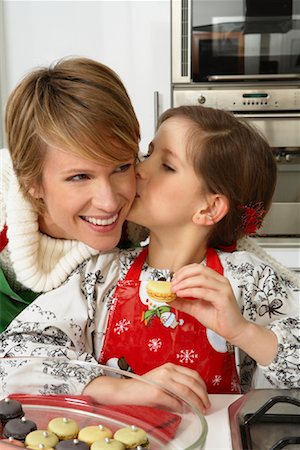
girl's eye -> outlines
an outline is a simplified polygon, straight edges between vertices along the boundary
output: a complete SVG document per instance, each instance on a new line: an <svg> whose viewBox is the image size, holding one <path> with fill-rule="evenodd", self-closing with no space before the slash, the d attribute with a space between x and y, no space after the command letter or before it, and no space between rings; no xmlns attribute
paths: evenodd
<svg viewBox="0 0 300 450"><path fill-rule="evenodd" d="M67 179L67 181L79 181L84 180L89 178L88 175L84 174L77 174L73 176L72 176Z"/></svg>
<svg viewBox="0 0 300 450"><path fill-rule="evenodd" d="M127 164L120 165L120 166L116 168L115 172L125 172L129 170L133 165L132 163L125 163Z"/></svg>
<svg viewBox="0 0 300 450"><path fill-rule="evenodd" d="M175 172L175 169L169 165L165 163L162 164L162 165L165 171Z"/></svg>
<svg viewBox="0 0 300 450"><path fill-rule="evenodd" d="M153 145L150 144L148 148L148 152L143 156L143 159L145 159L149 157L150 157L153 152L154 148Z"/></svg>

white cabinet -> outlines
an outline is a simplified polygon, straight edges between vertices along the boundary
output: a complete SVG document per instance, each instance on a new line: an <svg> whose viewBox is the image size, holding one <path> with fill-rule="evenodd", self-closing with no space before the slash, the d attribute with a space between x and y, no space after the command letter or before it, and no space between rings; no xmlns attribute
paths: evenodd
<svg viewBox="0 0 300 450"><path fill-rule="evenodd" d="M64 56L70 55L87 56L107 64L119 74L128 90L141 125L142 138L141 149L145 151L154 134L154 91L159 92L160 112L170 106L170 4L169 0L137 0L63 1L26 1L6 0L3 4L5 42L7 57L6 67L8 90L10 92L22 76L36 66L48 64Z"/></svg>

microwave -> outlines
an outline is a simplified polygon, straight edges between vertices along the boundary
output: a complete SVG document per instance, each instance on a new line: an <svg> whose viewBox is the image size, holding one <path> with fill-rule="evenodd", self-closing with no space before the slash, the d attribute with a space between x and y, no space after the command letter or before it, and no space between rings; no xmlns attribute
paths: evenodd
<svg viewBox="0 0 300 450"><path fill-rule="evenodd" d="M172 70L172 83L187 83L191 84L215 82L261 80L300 80L300 0L171 0Z"/></svg>

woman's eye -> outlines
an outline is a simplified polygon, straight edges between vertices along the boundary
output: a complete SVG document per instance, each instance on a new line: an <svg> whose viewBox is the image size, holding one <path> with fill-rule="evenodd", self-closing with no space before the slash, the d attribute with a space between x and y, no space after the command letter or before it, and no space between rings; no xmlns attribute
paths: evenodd
<svg viewBox="0 0 300 450"><path fill-rule="evenodd" d="M126 164L120 165L120 166L116 168L115 172L125 172L129 170L133 165L132 163L128 163Z"/></svg>
<svg viewBox="0 0 300 450"><path fill-rule="evenodd" d="M67 181L79 181L84 180L89 178L88 175L84 174L77 174L75 175L74 175L68 178Z"/></svg>

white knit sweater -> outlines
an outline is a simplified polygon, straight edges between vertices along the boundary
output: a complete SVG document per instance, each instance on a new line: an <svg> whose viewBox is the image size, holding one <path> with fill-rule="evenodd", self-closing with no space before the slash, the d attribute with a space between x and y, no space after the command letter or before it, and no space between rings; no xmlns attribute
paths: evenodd
<svg viewBox="0 0 300 450"><path fill-rule="evenodd" d="M12 289L26 288L36 292L47 292L61 285L78 265L90 256L98 253L98 251L76 240L66 240L52 238L39 232L38 217L31 204L24 198L13 170L9 153L7 149L0 149L0 232L7 224L8 230L7 234L9 243L0 254L0 263Z"/></svg>

